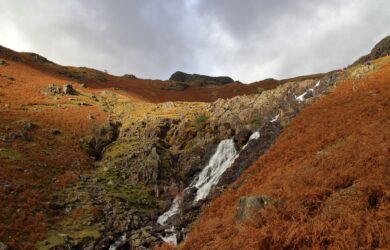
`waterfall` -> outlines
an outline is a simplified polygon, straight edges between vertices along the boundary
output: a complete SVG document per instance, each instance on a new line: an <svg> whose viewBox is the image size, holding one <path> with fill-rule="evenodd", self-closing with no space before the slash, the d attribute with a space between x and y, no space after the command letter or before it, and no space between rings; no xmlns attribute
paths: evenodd
<svg viewBox="0 0 390 250"><path fill-rule="evenodd" d="M170 209L160 216L158 218L157 222L161 225L165 225L166 221L171 217L176 214L179 213L179 196L176 196L171 205Z"/></svg>
<svg viewBox="0 0 390 250"><path fill-rule="evenodd" d="M222 175L232 164L238 155L237 151L235 147L233 139L227 139L220 142L215 153L214 154L207 165L198 176L193 183L191 183L190 187L196 187L197 189L196 198L195 196L194 203L207 197L212 187L218 184L219 180Z"/></svg>
<svg viewBox="0 0 390 250"><path fill-rule="evenodd" d="M193 202L195 204L199 201L206 198L213 187L217 185L222 175L234 162L239 155L235 147L233 138L229 138L221 141L218 145L216 151L211 158L208 163L194 180L187 188L197 187L197 192ZM164 226L167 224L168 219L180 212L180 196L176 196L172 203L170 209L158 217L157 223ZM165 237L160 236L163 241L175 245L177 244L177 235L173 226ZM242 150L246 148L250 141L260 138L260 133L256 130L249 138L248 142L243 146Z"/></svg>
<svg viewBox="0 0 390 250"><path fill-rule="evenodd" d="M296 100L300 102L302 102L306 99L305 96L305 95L309 93L309 91L312 92L313 96L315 93L315 89L319 87L321 83L321 80L319 80L315 85L314 87L307 90L305 92L298 96L294 95Z"/></svg>

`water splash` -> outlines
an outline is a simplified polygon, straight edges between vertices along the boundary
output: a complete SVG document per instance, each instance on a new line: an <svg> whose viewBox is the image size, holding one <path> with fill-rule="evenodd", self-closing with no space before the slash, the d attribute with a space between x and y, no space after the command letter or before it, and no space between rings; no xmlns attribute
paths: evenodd
<svg viewBox="0 0 390 250"><path fill-rule="evenodd" d="M197 188L197 192L194 201L196 203L201 200L207 197L212 187L216 185L219 181L222 175L232 164L238 155L238 153L235 147L233 139L227 139L220 142L215 153L210 160L208 164L202 171L195 180L197 181L191 185Z"/></svg>
<svg viewBox="0 0 390 250"><path fill-rule="evenodd" d="M179 213L180 209L179 208L180 199L179 196L176 196L171 205L170 209L160 216L158 218L157 222L161 225L165 225L168 219L174 215Z"/></svg>
<svg viewBox="0 0 390 250"><path fill-rule="evenodd" d="M233 138L224 140L219 143L216 151L209 161L207 165L194 180L189 186L188 188L197 187L197 192L193 202L196 203L201 200L207 198L212 188L217 185L224 172L232 165L239 154L235 147ZM157 222L161 225L166 226L169 219L180 212L180 196L176 196L172 203L170 209L160 216L158 218ZM177 245L177 234L173 226L165 236L160 235L160 237L163 241L173 245ZM252 133L248 141L241 150L246 148L250 141L259 139L261 134L257 131Z"/></svg>

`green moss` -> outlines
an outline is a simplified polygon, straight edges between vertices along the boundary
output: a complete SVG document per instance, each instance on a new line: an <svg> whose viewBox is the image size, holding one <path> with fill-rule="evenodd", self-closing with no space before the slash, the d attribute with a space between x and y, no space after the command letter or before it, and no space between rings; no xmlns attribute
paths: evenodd
<svg viewBox="0 0 390 250"><path fill-rule="evenodd" d="M98 238L101 236L100 232L94 229L83 229L85 230L71 232L70 231L69 236L76 240L81 240L87 238L97 239Z"/></svg>
<svg viewBox="0 0 390 250"><path fill-rule="evenodd" d="M195 122L195 126L197 130L199 130L203 129L205 125L208 118L205 114L201 114L197 116L196 115L194 122Z"/></svg>
<svg viewBox="0 0 390 250"><path fill-rule="evenodd" d="M72 231L64 233L60 233L56 231L49 231L47 235L49 236L44 241L38 242L37 246L38 250L47 250L52 249L52 248L57 246L61 246L65 244L65 242L64 237L68 236L75 242L80 242L86 239L97 239L102 236L100 232L96 230L91 228L87 228L87 229Z"/></svg>
<svg viewBox="0 0 390 250"><path fill-rule="evenodd" d="M263 119L259 117L257 118L255 118L250 121L251 124L261 125L263 123Z"/></svg>
<svg viewBox="0 0 390 250"><path fill-rule="evenodd" d="M64 238L63 236L57 233L54 233L50 235L44 241L38 242L37 246L38 250L48 250L54 247L63 245L65 243Z"/></svg>
<svg viewBox="0 0 390 250"><path fill-rule="evenodd" d="M0 148L0 159L3 159L12 161L16 161L21 159L22 157L22 155L18 152L12 149L6 148Z"/></svg>
<svg viewBox="0 0 390 250"><path fill-rule="evenodd" d="M108 159L112 158L113 159L120 158L128 155L132 152L133 152L138 148L139 142L133 141L116 141L113 143L105 150L104 155L105 158Z"/></svg>

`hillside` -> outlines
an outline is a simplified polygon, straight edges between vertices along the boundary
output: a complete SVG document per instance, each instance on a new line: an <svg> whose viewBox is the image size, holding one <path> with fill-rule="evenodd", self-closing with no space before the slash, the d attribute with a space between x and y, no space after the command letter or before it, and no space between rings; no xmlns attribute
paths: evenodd
<svg viewBox="0 0 390 250"><path fill-rule="evenodd" d="M389 207L390 118L389 107L390 58L385 56L364 64L358 64L341 70L281 80L267 79L249 84L235 82L229 77L215 77L177 72L167 81L140 79L132 75L116 76L95 69L59 65L35 53L16 52L0 46L0 250L19 249L59 250L64 249L138 249L171 248L177 243L179 249L237 249L386 248L390 246Z"/></svg>
<svg viewBox="0 0 390 250"><path fill-rule="evenodd" d="M96 214L104 211L100 206L96 206L89 197L96 194L90 190L91 186L96 186L95 178L101 179L103 193L101 199L105 201L134 192L139 192L139 203L144 205L144 198L157 202L152 192L155 184L151 183L148 176L137 180L139 175L129 172L123 180L134 179L139 184L120 187L121 179L111 179L116 175L123 173L123 167L116 168L115 165L123 163L123 150L137 151L142 150L149 143L153 147L154 141L139 141L138 137L132 138L133 134L127 135L129 130L135 132L147 124L149 129L140 131L142 138L154 130L161 131L160 125L168 122L175 127L180 123L172 143L177 144L175 148L187 147L170 152L168 158L158 160L162 165L170 163L175 154L185 151L188 156L181 164L191 161L203 154L205 149L195 152L196 147L189 147L194 142L201 147L225 138L232 132L227 128L219 128L216 135L209 135L207 140L196 137L197 130L202 129L205 102L178 102L158 103L165 100L170 101L186 100L207 101L251 93L259 93L259 85L262 89L272 89L280 83L275 80L266 80L249 86L236 83L213 87L192 86L184 91L172 91L161 88L172 83L113 76L91 69L59 66L36 54L30 53L20 53L0 47L0 168L1 204L0 242L4 242L13 249L31 249L36 247L39 241L44 250L64 242L61 235L68 235L80 239L100 237L99 227L100 219L90 225L73 223L78 220L94 218ZM105 154L101 155L103 149L116 138L110 136L103 138L96 134L111 128L110 122L119 122L122 127L118 141ZM240 127L242 122L251 123L258 114L253 113L234 126ZM169 179L159 181L161 186L167 186ZM156 152L160 154L166 150L164 144ZM114 165L109 174L105 174L108 165ZM165 191L162 201L171 198ZM69 85L69 93L65 93L63 87ZM90 145L96 136L98 145ZM139 206L136 200L130 207ZM116 184L113 189L110 185L113 180ZM95 160L102 157L101 162ZM173 186L170 191L175 192ZM75 200L71 197L80 197ZM138 144L134 145L134 139Z"/></svg>
<svg viewBox="0 0 390 250"><path fill-rule="evenodd" d="M322 98L297 116L280 136L273 146L238 179L233 186L212 202L204 211L181 248L186 249L356 249L387 249L390 245L390 228L388 219L390 208L390 144L389 140L390 132L390 65L386 64L383 68L363 78L347 80L341 83L334 92ZM271 201L257 212L246 211L250 214L243 220L238 219L238 204L246 197L269 197Z"/></svg>
<svg viewBox="0 0 390 250"><path fill-rule="evenodd" d="M267 79L250 84L243 84L236 82L224 84L223 86L213 85L202 86L198 84L192 84L185 89L175 88L176 81L168 81L144 79L140 79L132 75L114 76L104 72L84 67L75 67L58 65L39 55L34 53L16 52L7 48L0 46L0 58L14 62L18 65L22 64L39 71L44 75L48 75L56 79L70 81L84 84L89 90L94 91L108 90L118 92L134 100L146 102L155 102L153 103L172 101L188 101L209 102L217 100L219 98L230 98L238 95L253 94L260 88L267 90L274 88L280 84L289 81L289 79L281 80ZM321 74L303 77L301 79L313 79L321 77Z"/></svg>

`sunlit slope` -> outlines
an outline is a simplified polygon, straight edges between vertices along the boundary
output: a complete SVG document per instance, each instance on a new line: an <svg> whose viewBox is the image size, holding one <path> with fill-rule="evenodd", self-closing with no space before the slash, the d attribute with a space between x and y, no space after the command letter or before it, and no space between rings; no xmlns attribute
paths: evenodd
<svg viewBox="0 0 390 250"><path fill-rule="evenodd" d="M338 249L366 249L377 248L386 249L390 247L390 68L388 56L377 61L376 66L382 65L382 69L377 70L363 78L341 82L334 93L329 94L299 114L282 134L268 152L264 155L238 180L234 186L212 202L211 206L204 210L198 222L181 248L186 249L321 249L325 248ZM239 222L236 219L236 207L241 196L269 196L274 200L251 219Z"/></svg>

